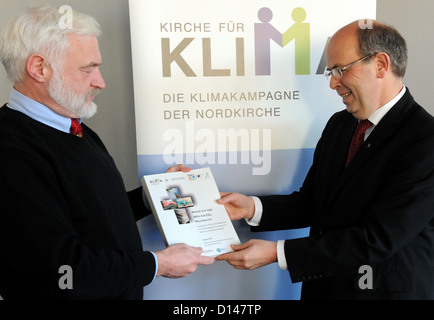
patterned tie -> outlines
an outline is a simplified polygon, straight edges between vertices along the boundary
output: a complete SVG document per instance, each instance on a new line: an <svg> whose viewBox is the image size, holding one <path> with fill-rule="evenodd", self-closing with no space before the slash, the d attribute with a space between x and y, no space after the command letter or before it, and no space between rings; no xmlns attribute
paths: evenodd
<svg viewBox="0 0 434 320"><path fill-rule="evenodd" d="M78 120L76 119L71 119L71 125L70 132L71 134L81 138L83 135L82 128Z"/></svg>
<svg viewBox="0 0 434 320"><path fill-rule="evenodd" d="M364 135L365 131L373 124L368 120L361 120L359 122L352 139L345 167L347 167L353 158L360 148L360 147L364 141Z"/></svg>

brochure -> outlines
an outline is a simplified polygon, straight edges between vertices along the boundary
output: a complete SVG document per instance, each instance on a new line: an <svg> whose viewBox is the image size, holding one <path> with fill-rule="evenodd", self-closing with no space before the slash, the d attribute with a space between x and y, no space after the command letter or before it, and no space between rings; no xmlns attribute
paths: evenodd
<svg viewBox="0 0 434 320"><path fill-rule="evenodd" d="M142 176L142 183L145 193L166 246L178 243L184 243L188 245L203 248L203 255L214 257L232 251L231 245L241 243L227 212L223 205L216 203L220 196L218 189L210 168L202 168L184 172L174 172Z"/></svg>

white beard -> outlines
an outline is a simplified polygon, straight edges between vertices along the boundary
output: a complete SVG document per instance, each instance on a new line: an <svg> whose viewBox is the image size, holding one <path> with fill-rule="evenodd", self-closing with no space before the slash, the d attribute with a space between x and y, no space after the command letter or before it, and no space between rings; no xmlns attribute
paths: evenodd
<svg viewBox="0 0 434 320"><path fill-rule="evenodd" d="M48 91L51 98L59 105L66 109L70 113L74 115L78 118L85 119L92 117L97 111L97 105L93 102L89 103L88 100L90 96L96 96L102 90L98 89L93 89L84 97L78 94L70 87L64 85L63 81L63 77L61 73L55 71L51 80L48 87Z"/></svg>

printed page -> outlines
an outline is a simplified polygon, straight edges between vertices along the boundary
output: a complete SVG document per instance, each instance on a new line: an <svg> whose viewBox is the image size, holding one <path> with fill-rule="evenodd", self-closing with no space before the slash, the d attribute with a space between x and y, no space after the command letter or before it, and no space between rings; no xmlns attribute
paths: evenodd
<svg viewBox="0 0 434 320"><path fill-rule="evenodd" d="M215 203L220 197L219 192L211 171L208 167L185 172L177 172L143 176L142 181L145 192L166 245L178 243L185 243L191 246L203 247L205 256L215 256L232 251L231 245L241 243L224 206Z"/></svg>

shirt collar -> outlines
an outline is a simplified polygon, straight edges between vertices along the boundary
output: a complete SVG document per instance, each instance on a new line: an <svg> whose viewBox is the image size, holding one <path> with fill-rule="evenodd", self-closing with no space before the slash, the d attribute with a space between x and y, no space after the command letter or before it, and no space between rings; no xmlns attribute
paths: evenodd
<svg viewBox="0 0 434 320"><path fill-rule="evenodd" d="M406 92L406 88L404 85L403 87L397 96L396 96L391 100L383 106L376 110L368 119L375 127L386 114L401 98L405 93Z"/></svg>
<svg viewBox="0 0 434 320"><path fill-rule="evenodd" d="M14 88L12 88L7 105L9 108L22 113L37 121L53 128L61 131L66 133L70 132L71 123L71 119L67 117L62 116L56 113L52 110L46 106L22 94ZM81 119L78 120L81 122Z"/></svg>

